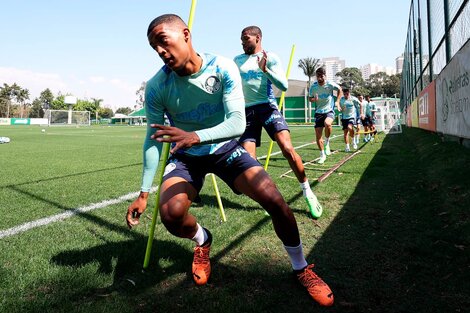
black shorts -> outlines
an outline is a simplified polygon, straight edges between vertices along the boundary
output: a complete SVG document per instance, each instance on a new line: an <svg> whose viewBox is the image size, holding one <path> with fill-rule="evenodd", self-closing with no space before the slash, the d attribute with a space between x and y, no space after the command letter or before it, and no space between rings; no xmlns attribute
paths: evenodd
<svg viewBox="0 0 470 313"><path fill-rule="evenodd" d="M258 148L261 144L261 135L263 127L273 141L275 140L274 135L283 130L289 130L285 119L275 106L268 103L264 103L245 108L246 116L246 127L245 131L240 138L238 142L242 143L248 141L255 142Z"/></svg>
<svg viewBox="0 0 470 313"><path fill-rule="evenodd" d="M315 128L325 127L325 123L326 118L330 118L334 120L335 116L334 112L332 111L331 111L327 113L315 113L314 117L315 119Z"/></svg>
<svg viewBox="0 0 470 313"><path fill-rule="evenodd" d="M347 119L341 119L342 127L343 131L344 130L348 129L348 126L351 125L355 126L355 118L351 118Z"/></svg>
<svg viewBox="0 0 470 313"><path fill-rule="evenodd" d="M163 181L172 177L181 177L190 183L199 193L203 185L205 176L209 173L213 173L219 177L237 194L242 194L234 186L234 182L237 177L248 169L255 166L261 166L259 162L250 156L250 154L235 140L231 140L212 154L201 156L193 156L182 154L177 154L171 155L167 162L163 179Z"/></svg>
<svg viewBox="0 0 470 313"><path fill-rule="evenodd" d="M370 126L371 124L371 122L370 117L367 116L363 119L361 119L362 125L365 126Z"/></svg>

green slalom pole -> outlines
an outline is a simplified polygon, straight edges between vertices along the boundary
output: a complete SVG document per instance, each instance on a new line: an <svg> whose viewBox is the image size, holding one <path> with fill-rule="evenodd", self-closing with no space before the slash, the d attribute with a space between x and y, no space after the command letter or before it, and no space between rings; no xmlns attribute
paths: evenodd
<svg viewBox="0 0 470 313"><path fill-rule="evenodd" d="M295 50L295 43L292 47L289 63L287 68L286 77L288 80L290 73L290 72L292 65L293 58ZM264 168L266 172L268 167L268 166L274 142L275 141L271 140L267 155L266 161L264 165ZM284 90L281 94L280 101L278 108L279 111L281 111L285 100L285 92Z"/></svg>
<svg viewBox="0 0 470 313"><path fill-rule="evenodd" d="M163 142L161 162L159 170L157 176L159 184L158 185L158 189L156 193L156 199L154 211L153 213L151 226L147 243L146 251L144 261L143 268L146 269L149 264L152 247L157 218L158 217L161 188L165 166L167 160L169 155L170 145L168 142Z"/></svg>
<svg viewBox="0 0 470 313"><path fill-rule="evenodd" d="M158 174L158 188L156 196L155 208L153 213L152 220L151 228L149 234L144 261L143 268L146 269L149 264L154 235L159 209L159 205L161 188L165 166L169 155L170 147L170 143L164 141L162 149L162 154L160 162L160 166ZM195 11L197 0L192 0L189 18L188 23L188 28L191 30L194 18Z"/></svg>

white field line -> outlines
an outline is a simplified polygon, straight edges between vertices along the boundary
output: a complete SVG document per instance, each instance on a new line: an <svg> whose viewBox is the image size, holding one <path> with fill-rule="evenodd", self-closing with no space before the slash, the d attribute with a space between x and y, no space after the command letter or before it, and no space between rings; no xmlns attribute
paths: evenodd
<svg viewBox="0 0 470 313"><path fill-rule="evenodd" d="M101 202L97 203L93 203L87 206L81 207L48 217L25 223L24 224L0 231L0 239L18 234L29 230L37 227L47 225L51 223L67 219L76 215L97 209L104 208L113 205L121 203L128 200L137 198L140 192L133 192L114 199L105 200ZM153 187L150 192L154 192L159 188Z"/></svg>
<svg viewBox="0 0 470 313"><path fill-rule="evenodd" d="M311 145L316 144L316 142L312 142L310 143L309 143L294 147L295 150ZM266 159L267 157L267 155L263 155L263 156L256 158L259 160ZM282 151L278 151L274 153L271 153L271 156L277 155L282 153ZM335 137L339 137L342 135L334 135L332 136L331 136L330 140L337 138Z"/></svg>
<svg viewBox="0 0 470 313"><path fill-rule="evenodd" d="M108 206L121 203L128 200L136 198L139 194L139 192L134 192L122 196L118 198L114 199L107 200L97 203L93 203L87 206L81 207L48 217L25 223L24 224L0 231L0 239L18 234L29 230L38 227L46 225L72 217L78 214L90 211L97 209L104 208ZM313 144L315 143L309 143L294 147L295 149L299 149ZM271 156L276 155L283 152L279 151L278 152L272 153ZM268 156L265 155L258 158L258 160L264 159ZM151 192L155 192L157 189L157 187L153 187ZM338 136L332 136L331 140L332 139Z"/></svg>

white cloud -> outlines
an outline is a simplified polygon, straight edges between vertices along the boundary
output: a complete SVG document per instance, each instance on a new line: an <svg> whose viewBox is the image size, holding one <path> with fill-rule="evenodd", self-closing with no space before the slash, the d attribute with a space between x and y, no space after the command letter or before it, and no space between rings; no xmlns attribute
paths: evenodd
<svg viewBox="0 0 470 313"><path fill-rule="evenodd" d="M53 92L64 91L68 89L67 83L63 80L59 74L53 73L48 73L34 72L29 70L25 70L14 68L4 67L0 67L0 82L10 84L16 83L22 87L29 90L32 98L39 96L40 92L48 88Z"/></svg>
<svg viewBox="0 0 470 313"><path fill-rule="evenodd" d="M69 93L83 99L98 98L103 99L103 105L114 110L120 107L128 107L133 108L136 102L136 92L140 85L114 78L110 79L103 76L96 75L86 78L72 77L68 76L64 78L60 74L54 73L34 72L30 70L26 70L8 67L0 67L0 85L4 83L11 84L16 83L22 87L30 90L30 100L39 97L40 93L48 87L56 96L58 92L65 94Z"/></svg>

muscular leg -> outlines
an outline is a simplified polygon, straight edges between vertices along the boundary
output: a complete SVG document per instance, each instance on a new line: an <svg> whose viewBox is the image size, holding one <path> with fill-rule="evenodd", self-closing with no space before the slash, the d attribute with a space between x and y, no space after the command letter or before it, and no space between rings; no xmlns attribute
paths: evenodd
<svg viewBox="0 0 470 313"><path fill-rule="evenodd" d="M315 128L315 132L317 145L320 151L323 151L324 149L324 144L322 136L323 130L325 128L321 127L317 127L319 128Z"/></svg>
<svg viewBox="0 0 470 313"><path fill-rule="evenodd" d="M164 182L161 187L160 202L160 211L161 221L170 233L178 237L191 239L195 236L197 229L197 222L195 217L188 212L189 208L197 193L192 185L182 178L176 177L172 177L165 181Z"/></svg>
<svg viewBox="0 0 470 313"><path fill-rule="evenodd" d="M325 137L328 138L329 138L332 132L332 125L333 119L329 118L328 116L325 120Z"/></svg>
<svg viewBox="0 0 470 313"><path fill-rule="evenodd" d="M248 169L243 173L238 176L235 180L234 185L238 190L257 202L269 213L272 219L273 225L276 233L285 246L295 247L300 244L300 237L295 217L272 180L262 167L256 166Z"/></svg>
<svg viewBox="0 0 470 313"><path fill-rule="evenodd" d="M255 159L256 159L256 143L251 141L246 141L241 144L246 151Z"/></svg>
<svg viewBox="0 0 470 313"><path fill-rule="evenodd" d="M275 138L284 156L288 161L291 168L295 174L297 178L300 183L307 181L307 179L301 157L298 154L295 150L292 144L290 134L288 130L284 130L275 134Z"/></svg>

